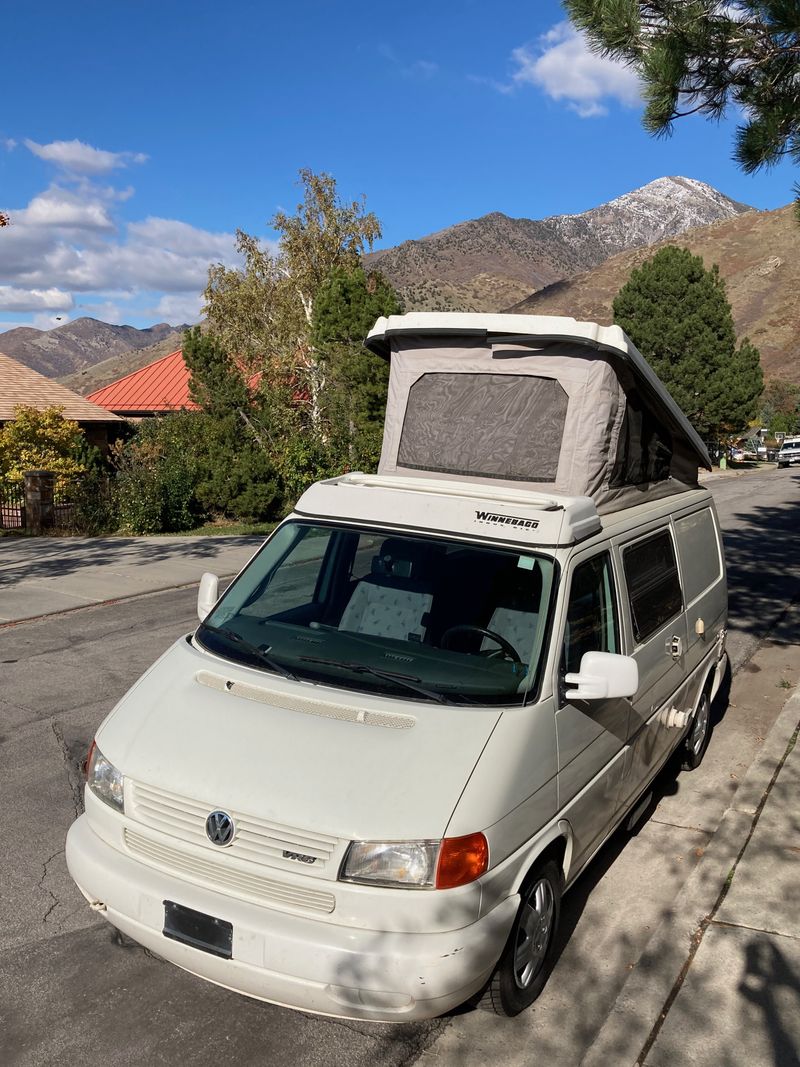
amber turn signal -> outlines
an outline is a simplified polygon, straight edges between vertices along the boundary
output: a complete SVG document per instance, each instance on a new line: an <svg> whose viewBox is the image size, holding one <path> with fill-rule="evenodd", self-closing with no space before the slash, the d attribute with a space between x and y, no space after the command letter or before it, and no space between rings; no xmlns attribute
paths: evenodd
<svg viewBox="0 0 800 1067"><path fill-rule="evenodd" d="M480 831L465 836L443 840L440 848L435 883L437 889L452 888L470 883L482 875L488 869L489 849L485 836Z"/></svg>

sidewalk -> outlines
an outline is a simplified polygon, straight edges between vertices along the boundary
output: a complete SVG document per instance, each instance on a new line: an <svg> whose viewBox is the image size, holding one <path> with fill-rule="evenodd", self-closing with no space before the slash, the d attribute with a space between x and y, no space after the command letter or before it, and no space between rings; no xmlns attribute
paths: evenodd
<svg viewBox="0 0 800 1067"><path fill-rule="evenodd" d="M789 1067L800 1064L800 748L795 743L800 722L800 692L790 698L773 727L699 864L676 898L669 918L656 930L585 1058L581 1067L672 1067L688 1064L705 1067Z"/></svg>
<svg viewBox="0 0 800 1067"><path fill-rule="evenodd" d="M76 608L198 582L203 571L212 571L223 577L236 574L263 542L262 537L31 538L0 539L0 625Z"/></svg>

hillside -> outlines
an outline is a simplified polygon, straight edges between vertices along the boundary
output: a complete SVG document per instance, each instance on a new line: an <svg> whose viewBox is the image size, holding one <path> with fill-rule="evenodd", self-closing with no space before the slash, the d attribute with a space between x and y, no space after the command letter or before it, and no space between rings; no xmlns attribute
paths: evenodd
<svg viewBox="0 0 800 1067"><path fill-rule="evenodd" d="M59 382L81 395L85 396L117 380L182 347L183 341L183 332L177 330L170 333L162 340L145 348L129 350L93 365L60 377Z"/></svg>
<svg viewBox="0 0 800 1067"><path fill-rule="evenodd" d="M126 325L112 325L84 316L47 331L26 327L16 328L0 334L0 351L14 359L49 377L63 377L118 355L150 347L172 336L181 337L185 326L174 327L164 322L142 330ZM170 342L169 352L180 345L180 339L177 344Z"/></svg>
<svg viewBox="0 0 800 1067"><path fill-rule="evenodd" d="M579 215L556 215L544 219L512 218L496 212L365 257L368 266L381 270L400 293L408 310L473 310L496 311L551 283L593 267L622 250L651 244L694 227L737 216L752 210L699 181L680 177L664 177Z"/></svg>
<svg viewBox="0 0 800 1067"><path fill-rule="evenodd" d="M726 284L738 337L748 336L759 349L765 375L782 377L800 383L800 231L792 205L770 212L751 212L713 225L697 228L649 247L623 252L589 271L535 293L507 309L519 313L566 315L607 324L612 322L612 301L632 271L664 245L681 245L702 257L707 268L716 263Z"/></svg>

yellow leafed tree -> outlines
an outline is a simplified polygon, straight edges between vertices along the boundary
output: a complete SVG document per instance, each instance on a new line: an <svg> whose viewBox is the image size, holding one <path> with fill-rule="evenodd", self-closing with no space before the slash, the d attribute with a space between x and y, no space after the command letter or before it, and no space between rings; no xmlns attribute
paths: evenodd
<svg viewBox="0 0 800 1067"><path fill-rule="evenodd" d="M86 469L76 457L84 437L83 431L77 422L64 418L62 408L57 406L41 409L23 405L15 407L15 418L0 431L0 475L11 482L22 483L26 471L39 469L53 471L56 475L56 487L63 488L75 480Z"/></svg>

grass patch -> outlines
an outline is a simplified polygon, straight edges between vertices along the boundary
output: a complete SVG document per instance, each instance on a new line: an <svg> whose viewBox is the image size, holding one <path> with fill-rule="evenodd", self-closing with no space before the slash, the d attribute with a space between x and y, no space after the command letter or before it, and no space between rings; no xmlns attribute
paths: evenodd
<svg viewBox="0 0 800 1067"><path fill-rule="evenodd" d="M268 536L277 526L278 522L261 522L249 523L221 520L214 520L189 530L172 532L163 536Z"/></svg>

